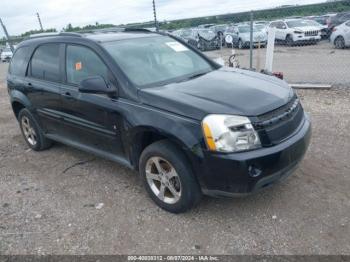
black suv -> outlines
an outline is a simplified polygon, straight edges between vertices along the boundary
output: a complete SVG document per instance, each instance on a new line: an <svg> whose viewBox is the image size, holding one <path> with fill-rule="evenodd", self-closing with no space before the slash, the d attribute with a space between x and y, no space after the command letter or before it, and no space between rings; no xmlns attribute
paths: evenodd
<svg viewBox="0 0 350 262"><path fill-rule="evenodd" d="M104 157L139 171L141 177L150 196L161 208L174 213L184 212L198 203L203 194L214 196L229 196L244 195L266 187L291 174L301 160L308 147L311 131L310 122L293 90L285 82L274 77L248 71L221 67L192 47L169 35L141 31L105 32L83 34L67 33L30 38L19 44L10 65L7 81L12 107L28 146L37 151L47 149L54 140Z"/></svg>

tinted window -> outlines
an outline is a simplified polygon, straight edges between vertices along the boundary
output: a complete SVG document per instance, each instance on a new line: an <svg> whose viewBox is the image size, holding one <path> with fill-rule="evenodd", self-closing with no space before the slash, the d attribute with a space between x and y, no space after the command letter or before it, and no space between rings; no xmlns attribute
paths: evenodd
<svg viewBox="0 0 350 262"><path fill-rule="evenodd" d="M69 45L67 48L67 58L66 60L67 82L73 84L79 84L83 80L89 77L96 76L100 76L107 80L109 79L108 74L108 70L106 66L97 55L97 54L88 48L81 46Z"/></svg>
<svg viewBox="0 0 350 262"><path fill-rule="evenodd" d="M31 63L31 76L37 78L49 81L60 81L59 62L59 44L46 44L38 47L35 52L32 58Z"/></svg>
<svg viewBox="0 0 350 262"><path fill-rule="evenodd" d="M21 76L25 76L26 71L27 67L28 47L22 47L16 50L11 62L10 69L9 67L9 72L14 75Z"/></svg>

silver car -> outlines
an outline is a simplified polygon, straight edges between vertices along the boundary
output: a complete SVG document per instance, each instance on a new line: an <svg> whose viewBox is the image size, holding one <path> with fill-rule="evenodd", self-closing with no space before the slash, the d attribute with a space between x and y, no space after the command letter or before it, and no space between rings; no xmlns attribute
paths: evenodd
<svg viewBox="0 0 350 262"><path fill-rule="evenodd" d="M333 31L330 38L331 43L333 43L337 49L342 49L346 47L350 47L350 20L349 20L333 28Z"/></svg>

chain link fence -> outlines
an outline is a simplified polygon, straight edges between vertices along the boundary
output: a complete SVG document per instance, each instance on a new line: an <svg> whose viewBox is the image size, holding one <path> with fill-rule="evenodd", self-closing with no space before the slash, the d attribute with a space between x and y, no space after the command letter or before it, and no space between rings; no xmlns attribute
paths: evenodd
<svg viewBox="0 0 350 262"><path fill-rule="evenodd" d="M229 64L229 58L234 52L237 65L238 63L241 68L251 68L258 71L265 69L265 65L267 54L266 47L266 41L271 30L275 30L275 35L272 70L274 72L282 72L285 80L291 83L302 83L340 85L350 86L350 2L345 1L345 4L349 4L349 11L334 12L334 8L330 5L312 14L306 15L297 15L294 8L283 10L283 14L272 18L270 16L272 12L252 11L253 21L248 21L249 15L245 15L246 20L242 19L241 21L227 24L222 36L225 38L224 45L221 49L208 52L205 53L214 59L223 58L226 64ZM252 34L250 29L251 25L253 27ZM339 3L335 1L334 6ZM252 45L249 44L253 40Z"/></svg>

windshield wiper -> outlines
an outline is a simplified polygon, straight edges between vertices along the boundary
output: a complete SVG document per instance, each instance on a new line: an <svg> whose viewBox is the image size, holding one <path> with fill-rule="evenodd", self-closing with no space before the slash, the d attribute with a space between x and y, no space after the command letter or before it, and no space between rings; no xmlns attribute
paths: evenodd
<svg viewBox="0 0 350 262"><path fill-rule="evenodd" d="M189 80L190 79L194 79L204 75L210 72L211 71L207 71L205 72L197 73L192 75L187 78Z"/></svg>

